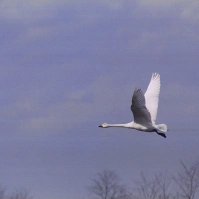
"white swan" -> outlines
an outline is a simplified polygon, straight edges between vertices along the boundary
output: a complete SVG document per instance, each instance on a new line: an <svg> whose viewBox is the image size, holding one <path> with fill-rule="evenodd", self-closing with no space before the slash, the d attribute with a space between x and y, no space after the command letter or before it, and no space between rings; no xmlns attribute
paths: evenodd
<svg viewBox="0 0 199 199"><path fill-rule="evenodd" d="M104 128L113 127L121 127L134 129L142 131L151 132L155 132L159 135L165 138L166 138L165 132L167 132L167 125L165 124L160 124L156 125L155 123L157 115L158 106L160 89L160 75L156 73L153 73L152 76L151 80L146 91L144 95L141 89L135 88L132 99L131 111L133 112L134 120L132 122L124 124L110 124L104 123L99 126L100 127Z"/></svg>

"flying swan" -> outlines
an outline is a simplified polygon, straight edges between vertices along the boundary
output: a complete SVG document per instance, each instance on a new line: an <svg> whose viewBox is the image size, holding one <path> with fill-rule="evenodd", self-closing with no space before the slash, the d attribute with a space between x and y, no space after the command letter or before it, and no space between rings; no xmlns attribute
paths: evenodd
<svg viewBox="0 0 199 199"><path fill-rule="evenodd" d="M157 73L153 73L152 76L151 80L145 93L146 94L143 94L142 90L137 88L135 88L132 98L131 112L132 111L134 117L134 121L124 124L110 124L104 123L99 126L100 127L104 128L113 127L121 127L139 130L140 131L151 132L155 132L159 135L165 138L166 138L165 132L167 132L167 125L165 124L157 124L157 126L155 122L156 120L158 107L160 88L160 75Z"/></svg>

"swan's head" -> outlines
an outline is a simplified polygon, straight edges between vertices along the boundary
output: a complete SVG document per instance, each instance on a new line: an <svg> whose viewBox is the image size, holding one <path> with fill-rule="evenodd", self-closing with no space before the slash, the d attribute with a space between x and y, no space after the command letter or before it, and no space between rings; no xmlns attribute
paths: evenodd
<svg viewBox="0 0 199 199"><path fill-rule="evenodd" d="M107 123L102 123L104 124L99 125L99 127L104 128L108 128L109 127Z"/></svg>

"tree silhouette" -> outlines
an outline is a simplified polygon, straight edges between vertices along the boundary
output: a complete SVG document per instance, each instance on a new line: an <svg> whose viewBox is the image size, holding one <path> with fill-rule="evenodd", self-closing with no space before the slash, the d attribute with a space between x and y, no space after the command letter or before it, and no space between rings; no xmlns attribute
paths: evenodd
<svg viewBox="0 0 199 199"><path fill-rule="evenodd" d="M96 199L195 199L197 190L199 189L199 163L198 161L193 164L189 166L183 162L180 162L181 166L181 170L174 176L165 172L156 173L155 175L150 176L150 178L146 176L142 171L141 171L139 180L133 182L132 193L129 192L126 187L122 184L118 175L113 171L109 170L105 170L101 172L97 173L91 181L91 185L88 188L90 194Z"/></svg>
<svg viewBox="0 0 199 199"><path fill-rule="evenodd" d="M5 189L1 187L0 188L0 199L4 199L5 197Z"/></svg>
<svg viewBox="0 0 199 199"><path fill-rule="evenodd" d="M29 194L29 192L25 189L19 189L21 190L17 190L8 198L11 199L32 199L32 198Z"/></svg>
<svg viewBox="0 0 199 199"><path fill-rule="evenodd" d="M138 181L135 181L135 191L134 198L139 199L179 199L178 195L172 188L173 183L172 182L172 178L168 176L167 172L163 173L160 173L156 174L151 178L146 177L146 175L142 172L141 171L140 178Z"/></svg>
<svg viewBox="0 0 199 199"><path fill-rule="evenodd" d="M181 161L182 171L179 171L176 177L174 177L174 181L175 181L179 189L179 194L182 198L189 199L194 199L195 195L196 192L199 187L199 162L194 163L194 164L189 167L182 162Z"/></svg>
<svg viewBox="0 0 199 199"><path fill-rule="evenodd" d="M120 183L120 181L119 177L114 171L108 170L104 170L104 171L97 173L97 174L92 180L91 184L88 188L90 194L98 198L99 199L128 199L130 198L130 194L127 191L126 187Z"/></svg>

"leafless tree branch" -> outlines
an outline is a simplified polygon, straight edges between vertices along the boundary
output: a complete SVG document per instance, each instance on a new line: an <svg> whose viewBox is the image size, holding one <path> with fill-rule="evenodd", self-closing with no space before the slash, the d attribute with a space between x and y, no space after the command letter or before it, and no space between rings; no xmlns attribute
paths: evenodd
<svg viewBox="0 0 199 199"><path fill-rule="evenodd" d="M91 184L88 188L90 194L100 199L129 199L130 196L126 189L126 187L120 183L120 181L119 176L113 171L109 170L105 170L97 174L93 179L92 178Z"/></svg>
<svg viewBox="0 0 199 199"><path fill-rule="evenodd" d="M174 181L175 181L180 191L180 195L182 198L189 199L194 199L195 195L196 192L199 187L199 162L194 163L194 164L189 167L183 162L181 160L181 163L182 171L178 172L177 176L175 178L174 176Z"/></svg>

